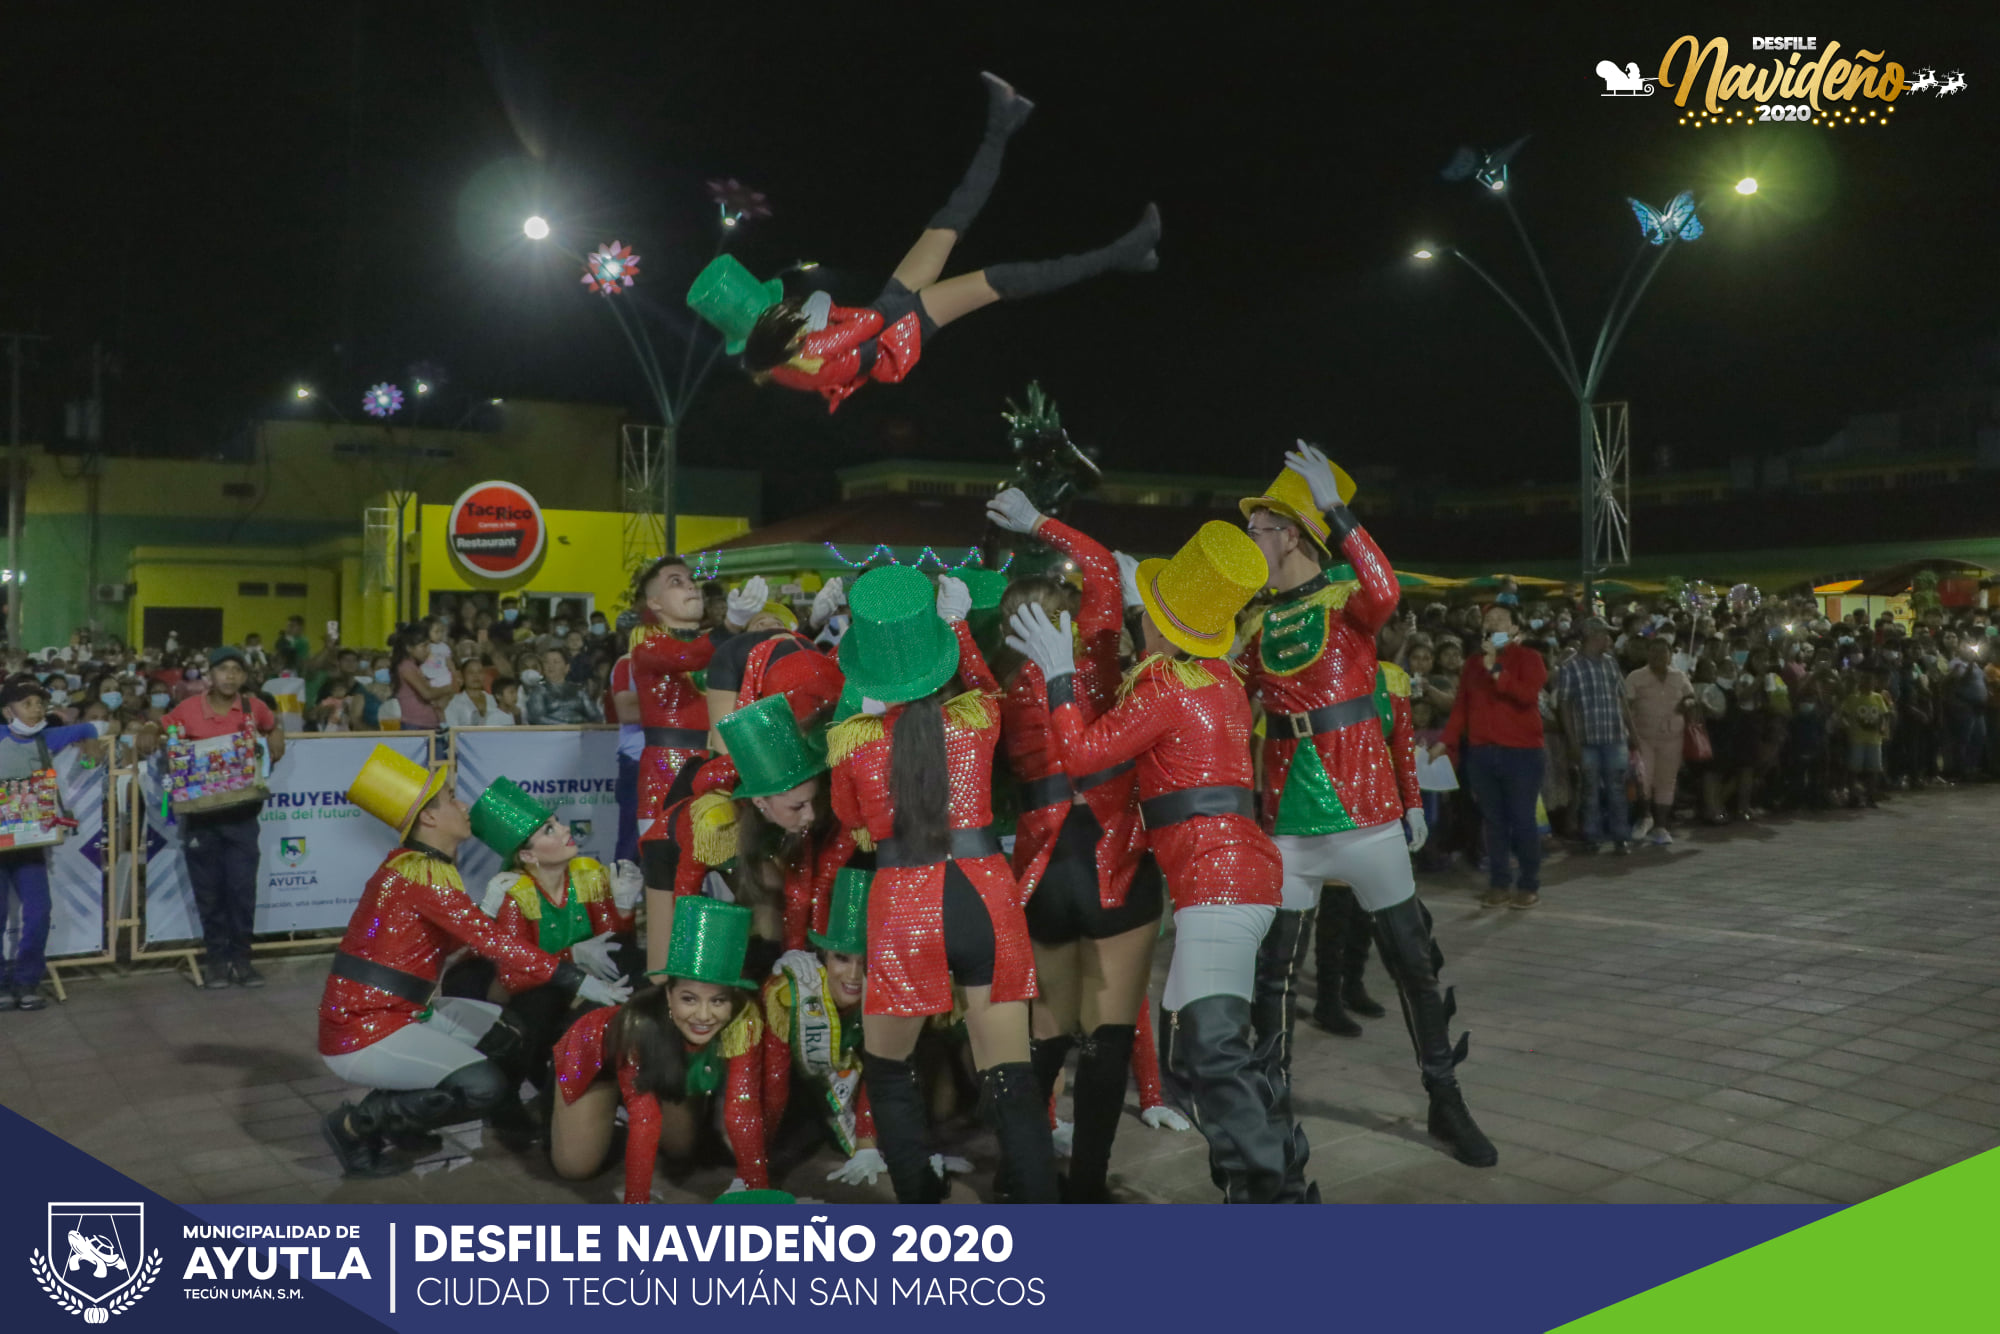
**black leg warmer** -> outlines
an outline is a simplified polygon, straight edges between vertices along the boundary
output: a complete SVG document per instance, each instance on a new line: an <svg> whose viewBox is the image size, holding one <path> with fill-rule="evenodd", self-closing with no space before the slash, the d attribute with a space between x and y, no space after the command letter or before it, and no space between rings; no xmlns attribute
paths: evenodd
<svg viewBox="0 0 2000 1334"><path fill-rule="evenodd" d="M981 1118L995 1133L1009 1190L1006 1203L1057 1203L1059 1198L1046 1099L1040 1095L1032 1066L1026 1062L1008 1062L981 1070Z"/></svg>
<svg viewBox="0 0 2000 1334"><path fill-rule="evenodd" d="M944 206L928 223L928 229L943 229L963 234L981 211L998 179L1007 141L1026 121L1034 108L1034 103L1016 92L996 75L982 74L988 97L987 123L981 143L963 178Z"/></svg>
<svg viewBox="0 0 2000 1334"><path fill-rule="evenodd" d="M1099 249L1054 260L1005 263L986 267L984 274L989 285L1004 300L1015 300L1050 293L1111 271L1147 272L1157 268L1158 259L1154 249L1160 236L1160 220L1157 206L1149 204L1137 226L1113 243Z"/></svg>
<svg viewBox="0 0 2000 1334"><path fill-rule="evenodd" d="M885 1059L863 1051L863 1075L877 1132L877 1146L885 1159L899 1204L938 1203L944 1196L944 1182L932 1168L929 1159L927 1118L914 1067L910 1062Z"/></svg>

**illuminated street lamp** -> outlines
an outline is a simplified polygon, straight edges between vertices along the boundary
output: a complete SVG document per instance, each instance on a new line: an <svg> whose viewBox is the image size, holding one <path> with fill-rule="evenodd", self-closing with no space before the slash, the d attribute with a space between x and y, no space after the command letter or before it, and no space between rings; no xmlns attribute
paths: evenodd
<svg viewBox="0 0 2000 1334"><path fill-rule="evenodd" d="M1745 177L1736 184L1735 191L1740 195L1748 196L1756 193L1759 187L1757 180L1753 177Z"/></svg>
<svg viewBox="0 0 2000 1334"><path fill-rule="evenodd" d="M525 220L523 226L524 233L528 239L538 241L546 239L551 235L551 229L549 224L542 216L534 215Z"/></svg>

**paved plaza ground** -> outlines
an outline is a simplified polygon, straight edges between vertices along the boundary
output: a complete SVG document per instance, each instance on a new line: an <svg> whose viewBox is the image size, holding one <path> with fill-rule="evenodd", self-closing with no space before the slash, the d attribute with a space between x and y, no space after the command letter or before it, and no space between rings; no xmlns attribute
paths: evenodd
<svg viewBox="0 0 2000 1334"><path fill-rule="evenodd" d="M1453 1162L1423 1133L1424 1098L1399 1019L1371 1021L1364 1039L1339 1039L1302 1025L1295 1066L1298 1098L1323 1196L1334 1202L1855 1202L2000 1144L2000 882L1992 849L2000 788L1970 788L1905 796L1870 810L1692 832L1674 847L1621 858L1573 856L1549 866L1539 908L1482 911L1469 872L1421 880L1473 1048L1461 1074L1470 1105L1501 1151L1499 1167L1480 1171ZM315 1054L315 1004L328 962L322 955L267 962L268 988L207 994L169 973L75 978L68 1003L38 1014L0 1013L0 1101L176 1202L609 1202L621 1186L616 1170L581 1185L556 1180L539 1155L515 1155L469 1132L414 1174L379 1182L344 1182L318 1134L318 1116L344 1096ZM1114 1154L1114 1190L1133 1202L1213 1201L1200 1136L1150 1130L1137 1121L1135 1097ZM954 1186L954 1201L972 1202L991 1187L992 1140L963 1126L948 1134L977 1168ZM827 1200L889 1199L886 1177L873 1190L826 1185L824 1154L783 1183L799 1194ZM725 1166L657 1186L671 1202L710 1198L728 1184ZM1368 983L1394 1009L1392 990L1375 962Z"/></svg>

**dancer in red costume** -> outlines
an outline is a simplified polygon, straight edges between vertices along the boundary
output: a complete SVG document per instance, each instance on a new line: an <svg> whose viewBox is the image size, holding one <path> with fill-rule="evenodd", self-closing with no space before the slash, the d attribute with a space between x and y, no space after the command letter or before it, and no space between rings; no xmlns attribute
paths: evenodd
<svg viewBox="0 0 2000 1334"><path fill-rule="evenodd" d="M369 879L335 956L319 1007L319 1050L330 1071L343 1080L373 1088L358 1105L343 1102L324 1117L321 1130L347 1175L379 1178L409 1169L410 1160L388 1150L427 1144L436 1128L489 1113L513 1097L525 1070L520 1032L502 1019L501 1007L480 1001L432 996L446 952L463 944L531 985L547 985L601 1004L620 1004L631 992L622 978L606 981L512 936L485 914L466 890L452 862L459 844L472 835L467 809L449 790L447 768L433 771L384 747L377 747L349 790L349 800L396 830L404 842Z"/></svg>
<svg viewBox="0 0 2000 1334"><path fill-rule="evenodd" d="M911 1058L926 1017L952 1011L954 986L962 990L973 1061L980 1073L982 1112L999 1139L1008 1197L1021 1202L1055 1202L1057 1187L1046 1111L1029 1062L1029 1002L1036 992L1033 959L1017 885L992 829L991 778L1000 731L997 689L965 622L972 600L963 581L941 577L936 590L914 569L889 565L858 578L849 598L853 621L840 646L841 667L864 700L863 712L834 727L829 739L835 814L874 847L877 865L869 898L864 1073L883 1153L900 1202L936 1202L945 1190L926 1149L925 1114Z"/></svg>
<svg viewBox="0 0 2000 1334"><path fill-rule="evenodd" d="M1263 563L1250 539L1224 524L1210 522L1171 560L1139 564L1134 577L1146 613L1142 631L1147 656L1126 676L1117 704L1091 724L1075 699L1075 659L1067 615L1055 626L1037 604L1015 613L1008 642L1038 665L1045 679L1056 752L1069 772L1090 773L1135 760L1142 816L1175 910L1176 942L1163 999L1166 1072L1188 1083L1197 1125L1210 1142L1211 1174L1229 1202L1305 1202L1318 1197L1301 1179L1307 1148L1288 1104L1247 1041L1257 949L1279 903L1282 865L1276 849L1256 824L1249 745L1253 718L1248 700L1223 658L1234 642L1234 618L1263 581Z"/></svg>
<svg viewBox="0 0 2000 1334"><path fill-rule="evenodd" d="M1035 1069L1044 1098L1050 1096L1071 1046L1081 1045L1073 1093L1075 1121L1066 1196L1071 1202L1109 1202L1106 1174L1123 1103L1163 902L1159 865L1146 855L1133 762L1129 758L1099 771L1070 772L1054 744L1042 669L1022 660L1009 681L1003 709L1007 757L1022 793L1013 858L1036 956L1039 996L1033 1008ZM1008 488L988 502L988 518L1003 530L1037 537L1066 556L1083 575L1077 623L1079 649L1071 694L1086 727L1115 706L1120 680L1118 652L1125 600L1120 564L1110 552L1082 533L1038 512L1023 491ZM1061 612L1071 600L1067 584L1047 578L1015 581L1001 603L1004 619L1032 601L1046 612Z"/></svg>
<svg viewBox="0 0 2000 1334"><path fill-rule="evenodd" d="M595 1009L578 1018L555 1046L555 1072L560 1091L551 1120L550 1158L559 1176L586 1180L601 1171L615 1138L615 1112L621 1101L627 1112L624 1203L650 1203L655 1159L662 1150L677 1163L693 1159L707 1124L712 1094L723 1098L721 1119L737 1173L728 1191L767 1188L763 1102L763 1025L752 982L740 976L751 925L745 908L699 899L678 914L667 968L624 1006Z"/></svg>
<svg viewBox="0 0 2000 1334"><path fill-rule="evenodd" d="M1267 1066L1288 1091L1297 970L1321 888L1330 879L1347 884L1374 922L1385 965L1396 981L1429 1100L1429 1130L1470 1166L1492 1166L1498 1154L1470 1116L1454 1072L1467 1051L1464 1037L1454 1048L1446 1029L1455 1004L1436 976L1442 961L1415 889L1408 853L1427 836L1420 807L1410 812L1385 743L1376 702L1376 634L1392 615L1400 597L1395 572L1344 502L1354 488L1318 449L1302 442L1265 495L1240 502L1277 596L1241 656L1251 692L1266 711L1263 818L1285 860L1284 905L1260 952L1257 1000L1253 1015ZM1322 562L1336 547L1356 572L1357 586L1343 594L1331 585Z"/></svg>
<svg viewBox="0 0 2000 1334"><path fill-rule="evenodd" d="M824 292L784 301L779 278L759 284L732 256L721 255L704 270L689 293L688 304L726 334L725 351L742 357L754 376L825 397L831 412L867 382L900 383L941 328L989 304L1046 294L1111 271L1146 272L1158 267L1159 211L1149 204L1138 225L1109 246L1056 260L1000 264L949 278L940 278L954 246L979 213L998 178L1008 140L1030 115L1034 104L993 74L982 74L988 105L985 134L964 178L897 267L884 291L867 307L836 307Z"/></svg>

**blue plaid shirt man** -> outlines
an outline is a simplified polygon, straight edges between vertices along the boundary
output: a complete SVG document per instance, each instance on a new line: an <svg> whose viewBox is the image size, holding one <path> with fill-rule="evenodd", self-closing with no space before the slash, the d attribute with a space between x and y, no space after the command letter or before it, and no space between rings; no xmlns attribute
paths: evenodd
<svg viewBox="0 0 2000 1334"><path fill-rule="evenodd" d="M1558 698L1575 708L1583 735L1575 739L1584 745L1607 745L1624 742L1626 738L1622 701L1625 693L1624 674L1615 658L1609 652L1601 652L1594 657L1579 653L1561 668L1558 675Z"/></svg>

